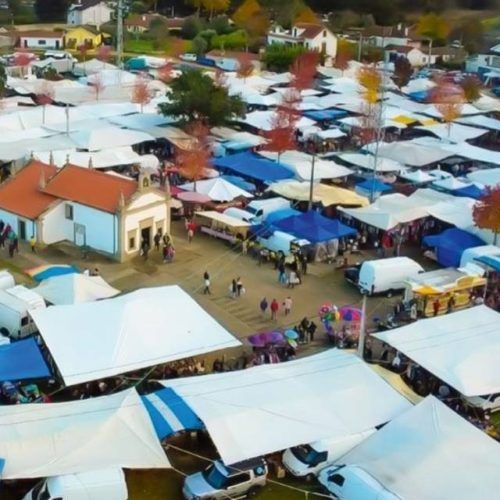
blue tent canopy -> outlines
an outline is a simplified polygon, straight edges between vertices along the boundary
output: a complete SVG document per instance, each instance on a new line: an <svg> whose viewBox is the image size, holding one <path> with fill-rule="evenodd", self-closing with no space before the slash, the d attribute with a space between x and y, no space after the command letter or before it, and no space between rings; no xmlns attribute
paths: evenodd
<svg viewBox="0 0 500 500"><path fill-rule="evenodd" d="M349 114L346 111L342 110L330 109L332 110L316 110L304 111L303 115L315 121L336 120L345 117Z"/></svg>
<svg viewBox="0 0 500 500"><path fill-rule="evenodd" d="M172 388L164 388L141 398L150 417L158 437L161 440L177 432L184 430L199 430L204 428L203 423L185 402Z"/></svg>
<svg viewBox="0 0 500 500"><path fill-rule="evenodd" d="M5 460L1 458L0 459L0 475L2 472L5 464Z"/></svg>
<svg viewBox="0 0 500 500"><path fill-rule="evenodd" d="M458 228L450 228L437 235L430 235L423 238L424 245L435 248L438 262L445 267L459 267L461 258L463 251L470 248L486 244L480 238Z"/></svg>
<svg viewBox="0 0 500 500"><path fill-rule="evenodd" d="M238 176L232 175L222 175L221 178L229 182L246 191L251 193L255 191L256 189L255 185L253 183L245 181L244 179Z"/></svg>
<svg viewBox="0 0 500 500"><path fill-rule="evenodd" d="M392 190L391 186L380 181L376 179L371 178L364 181L360 183L356 184L356 188L359 188L365 191L374 192L386 192Z"/></svg>
<svg viewBox="0 0 500 500"><path fill-rule="evenodd" d="M268 214L265 220L266 224L272 224L287 217L301 215L301 212L292 208L286 208L272 212Z"/></svg>
<svg viewBox="0 0 500 500"><path fill-rule="evenodd" d="M0 346L0 381L16 381L32 379L48 378L52 376L50 371L37 343L34 338L29 338Z"/></svg>
<svg viewBox="0 0 500 500"><path fill-rule="evenodd" d="M479 262L484 264L491 268L496 272L500 272L500 253L497 255L487 255L481 256L475 259Z"/></svg>
<svg viewBox="0 0 500 500"><path fill-rule="evenodd" d="M356 230L343 224L336 219L330 219L325 217L314 211L311 211L298 215L291 216L273 223L273 227L278 230L291 234L302 239L306 239L312 243L317 243L349 236L357 234Z"/></svg>
<svg viewBox="0 0 500 500"><path fill-rule="evenodd" d="M294 177L293 172L284 165L248 152L245 152L218 158L214 158L213 164L216 168L229 170L248 178L252 178L261 181L273 182Z"/></svg>
<svg viewBox="0 0 500 500"><path fill-rule="evenodd" d="M473 184L466 186L459 189L453 190L451 194L462 197L468 197L476 199L479 199L484 194L484 190L481 189L474 184Z"/></svg>
<svg viewBox="0 0 500 500"><path fill-rule="evenodd" d="M411 99L418 102L426 102L428 99L428 91L424 90L425 91L420 91L409 93L408 96Z"/></svg>

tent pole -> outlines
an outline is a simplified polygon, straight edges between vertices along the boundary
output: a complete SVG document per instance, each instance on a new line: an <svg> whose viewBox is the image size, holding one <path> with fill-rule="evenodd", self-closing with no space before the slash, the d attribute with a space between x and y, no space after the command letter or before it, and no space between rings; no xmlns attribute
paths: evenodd
<svg viewBox="0 0 500 500"><path fill-rule="evenodd" d="M313 204L313 192L314 182L315 164L316 154L315 152L312 156L311 174L310 181L309 197L308 210L312 210Z"/></svg>
<svg viewBox="0 0 500 500"><path fill-rule="evenodd" d="M366 314L367 292L363 290L363 296L362 307L361 318L360 331L358 345L358 356L362 359L364 359L364 349L366 337L366 320L365 318Z"/></svg>

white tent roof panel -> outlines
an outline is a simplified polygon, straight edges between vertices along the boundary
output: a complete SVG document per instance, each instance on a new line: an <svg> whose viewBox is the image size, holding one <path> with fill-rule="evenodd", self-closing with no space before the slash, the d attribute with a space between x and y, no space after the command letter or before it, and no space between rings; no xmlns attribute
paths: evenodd
<svg viewBox="0 0 500 500"><path fill-rule="evenodd" d="M66 384L71 385L107 377L212 351L240 345L239 341L209 315L185 292L178 285L143 289L115 298L94 302L72 305L53 306L44 310L32 311L32 316Z"/></svg>
<svg viewBox="0 0 500 500"><path fill-rule="evenodd" d="M159 442L149 417L135 389L131 389L112 395L63 403L41 404L29 404L0 407L0 456L6 460L1 479L35 478L82 472L106 467L125 468L168 468L170 464Z"/></svg>
<svg viewBox="0 0 500 500"><path fill-rule="evenodd" d="M500 445L431 395L425 400L396 418L341 458L338 463L358 466L376 479L387 489L403 500L440 500L448 498L456 500L491 499L498 497L498 472L500 468Z"/></svg>
<svg viewBox="0 0 500 500"><path fill-rule="evenodd" d="M437 317L421 320L403 327L375 334L377 338L387 343L466 396L478 396L500 392L500 314L483 305Z"/></svg>
<svg viewBox="0 0 500 500"><path fill-rule="evenodd" d="M370 429L393 418L409 407L410 403L397 392L355 355L334 349L319 354L284 363L259 366L240 371L163 381L163 385L174 389L204 422L225 463L229 465L242 460L274 452L296 445L328 438L342 437Z"/></svg>

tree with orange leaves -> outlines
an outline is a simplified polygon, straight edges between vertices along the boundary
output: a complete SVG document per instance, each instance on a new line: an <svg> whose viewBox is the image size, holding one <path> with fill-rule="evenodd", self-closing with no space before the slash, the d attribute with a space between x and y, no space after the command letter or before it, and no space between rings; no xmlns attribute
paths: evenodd
<svg viewBox="0 0 500 500"><path fill-rule="evenodd" d="M266 134L267 142L264 146L264 150L278 153L278 163L282 153L296 148L296 125L299 119L300 115L297 109L299 99L296 93L292 89L284 95L281 103L277 108L272 118L271 125L271 129Z"/></svg>
<svg viewBox="0 0 500 500"><path fill-rule="evenodd" d="M96 52L96 58L100 61L104 63L108 62L111 57L111 47L107 45L103 45L99 46Z"/></svg>
<svg viewBox="0 0 500 500"><path fill-rule="evenodd" d="M30 64L32 60L32 56L29 54L23 51L19 51L14 54L14 66L20 67L21 69L21 74L24 78L25 71L25 68Z"/></svg>
<svg viewBox="0 0 500 500"><path fill-rule="evenodd" d="M292 79L291 85L300 92L301 91L311 88L316 74L319 61L319 53L316 51L307 51L298 55L291 67Z"/></svg>
<svg viewBox="0 0 500 500"><path fill-rule="evenodd" d="M345 70L349 67L349 61L353 59L353 44L347 40L343 38L339 38L337 45L337 51L334 64L334 67L341 70L343 75Z"/></svg>
<svg viewBox="0 0 500 500"><path fill-rule="evenodd" d="M136 104L140 104L141 108L141 114L143 111L144 105L149 103L152 98L151 92L147 78L143 75L137 75L133 88L131 101Z"/></svg>
<svg viewBox="0 0 500 500"><path fill-rule="evenodd" d="M157 78L164 83L169 83L172 79L173 77L174 67L171 61L167 59L166 59L164 63L158 68L157 73Z"/></svg>
<svg viewBox="0 0 500 500"><path fill-rule="evenodd" d="M473 220L478 228L491 230L494 234L494 240L493 244L497 245L497 238L500 231L500 184L492 188L487 188L485 193L476 203L473 208Z"/></svg>
<svg viewBox="0 0 500 500"><path fill-rule="evenodd" d="M186 128L187 133L193 138L193 141L183 149L177 147L175 158L175 162L181 175L194 183L194 190L196 193L196 182L206 176L206 170L210 167L211 147L208 139L209 135L209 128L199 120L197 120L189 124Z"/></svg>
<svg viewBox="0 0 500 500"><path fill-rule="evenodd" d="M237 57L237 61L238 65L237 70L237 76L245 82L247 77L251 76L254 70L254 65L253 58L251 54L247 52L241 52Z"/></svg>
<svg viewBox="0 0 500 500"><path fill-rule="evenodd" d="M453 121L460 117L465 99L463 88L453 82L445 75L437 80L437 85L430 91L430 100L441 115L443 120L448 125L448 135L451 133L451 125Z"/></svg>
<svg viewBox="0 0 500 500"><path fill-rule="evenodd" d="M214 77L214 82L217 87L225 87L227 83L227 76L225 72L221 69L219 68L215 68Z"/></svg>

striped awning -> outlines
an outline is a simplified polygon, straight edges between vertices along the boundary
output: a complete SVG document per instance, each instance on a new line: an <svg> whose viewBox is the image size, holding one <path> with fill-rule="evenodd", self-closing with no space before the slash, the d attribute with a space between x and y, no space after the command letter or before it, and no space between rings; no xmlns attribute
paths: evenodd
<svg viewBox="0 0 500 500"><path fill-rule="evenodd" d="M178 396L174 390L169 388L165 388L150 394L146 396L142 396L142 400L149 414L158 437L161 440L175 433L186 430L198 430L204 428L203 423L185 402L182 398Z"/></svg>

